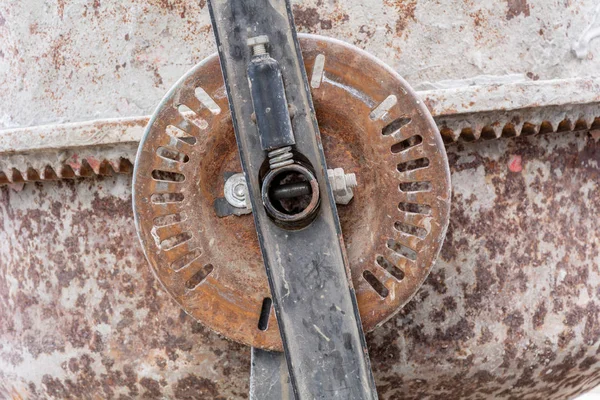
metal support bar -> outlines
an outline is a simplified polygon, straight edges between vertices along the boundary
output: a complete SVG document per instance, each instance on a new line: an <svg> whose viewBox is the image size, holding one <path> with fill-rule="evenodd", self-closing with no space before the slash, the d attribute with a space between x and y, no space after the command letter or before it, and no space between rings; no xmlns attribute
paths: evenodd
<svg viewBox="0 0 600 400"><path fill-rule="evenodd" d="M259 349L253 347L251 353L250 400L290 400L294 398L284 354L279 352L270 352Z"/></svg>
<svg viewBox="0 0 600 400"><path fill-rule="evenodd" d="M355 296L349 275L339 222L332 191L329 180L313 105L292 18L290 2L281 0L240 0L220 1L212 0L209 5L242 164L248 185L254 218L281 334L294 395L298 399L373 399L377 398ZM281 65L281 72L289 107L294 110L292 125L295 138L295 149L313 169L316 182L321 204L310 225L298 230L285 229L273 222L263 207L260 170L265 164L265 153L261 145L256 124L252 117L254 110L246 71L253 55L246 40L265 34L269 36L269 55Z"/></svg>

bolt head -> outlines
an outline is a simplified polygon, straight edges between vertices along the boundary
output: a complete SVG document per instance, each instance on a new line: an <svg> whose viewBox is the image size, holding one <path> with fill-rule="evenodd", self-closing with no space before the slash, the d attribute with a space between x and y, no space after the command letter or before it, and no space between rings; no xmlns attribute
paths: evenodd
<svg viewBox="0 0 600 400"><path fill-rule="evenodd" d="M267 35L261 35L252 38L248 38L247 40L247 44L249 47L253 47L259 45L264 45L269 43L269 39Z"/></svg>
<svg viewBox="0 0 600 400"><path fill-rule="evenodd" d="M234 188L234 196L235 196L240 199L244 199L245 197L245 185L238 183Z"/></svg>
<svg viewBox="0 0 600 400"><path fill-rule="evenodd" d="M247 208L247 201L246 197L247 187L244 174L241 173L232 175L225 183L224 190L224 196L228 203L232 206L238 208Z"/></svg>

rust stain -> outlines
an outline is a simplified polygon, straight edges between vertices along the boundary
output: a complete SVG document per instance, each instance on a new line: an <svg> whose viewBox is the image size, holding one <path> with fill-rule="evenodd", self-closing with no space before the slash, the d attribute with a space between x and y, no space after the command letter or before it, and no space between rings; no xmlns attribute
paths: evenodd
<svg viewBox="0 0 600 400"><path fill-rule="evenodd" d="M60 18L61 20L65 17L64 16L65 0L57 0L57 11Z"/></svg>
<svg viewBox="0 0 600 400"><path fill-rule="evenodd" d="M323 30L331 30L335 26L348 21L350 17L343 10L338 8L333 13L325 14L316 7L304 6L300 4L294 4L293 7L294 21L299 31L303 32L316 33Z"/></svg>
<svg viewBox="0 0 600 400"><path fill-rule="evenodd" d="M402 6L398 9L401 11L401 15L399 17L396 22L396 34L399 35L403 33L407 27L410 20L416 21L415 20L414 12L416 8L416 1L412 2L401 2Z"/></svg>
<svg viewBox="0 0 600 400"><path fill-rule="evenodd" d="M417 0L385 0L385 4L388 6L394 7L397 13L397 17L395 25L395 31L397 36L402 35L405 31L410 21L416 21L415 14L416 9L417 5Z"/></svg>
<svg viewBox="0 0 600 400"><path fill-rule="evenodd" d="M506 15L507 20L510 20L520 15L522 15L526 17L530 16L530 7L526 0L506 0L508 8Z"/></svg>
<svg viewBox="0 0 600 400"><path fill-rule="evenodd" d="M296 4L293 7L293 11L295 23L299 26L310 32L314 32L318 26L321 22L320 16L317 8L313 7L304 7L300 5Z"/></svg>

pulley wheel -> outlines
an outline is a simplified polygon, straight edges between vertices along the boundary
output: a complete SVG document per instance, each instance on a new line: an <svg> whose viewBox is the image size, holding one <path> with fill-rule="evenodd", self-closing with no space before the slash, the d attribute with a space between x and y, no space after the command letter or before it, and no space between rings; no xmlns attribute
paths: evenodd
<svg viewBox="0 0 600 400"><path fill-rule="evenodd" d="M448 162L440 135L428 110L402 78L373 56L339 41L311 35L299 35L302 50L329 168L340 168L356 174L358 183L353 200L347 205L338 207L351 273L364 328L368 331L388 320L413 296L426 277L441 247L449 219L450 183ZM194 67L167 94L152 117L140 146L135 166L133 201L137 228L146 256L162 285L189 314L204 325L233 340L260 348L281 350L282 346L253 220L251 215L218 217L214 207L215 199L222 198L226 175L242 171L218 58L215 54Z"/></svg>

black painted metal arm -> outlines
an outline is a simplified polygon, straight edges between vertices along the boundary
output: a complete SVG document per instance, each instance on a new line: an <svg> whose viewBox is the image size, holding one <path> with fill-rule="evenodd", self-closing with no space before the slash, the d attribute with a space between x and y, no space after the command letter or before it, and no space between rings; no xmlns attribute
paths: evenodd
<svg viewBox="0 0 600 400"><path fill-rule="evenodd" d="M252 204L254 218L281 334L292 388L296 399L377 399L354 291L350 279L336 207L330 186L316 118L293 22L289 0L211 0L209 4L239 150ZM256 85L253 90L247 73L255 55L247 40L268 35L267 56L278 64L285 93L280 104L266 104L274 99L259 90L269 90L269 83L254 81ZM272 193L293 182L293 176L310 184L310 198L304 210L313 207L309 216L286 206ZM294 110L292 118L286 117L287 109ZM279 145L286 149L273 155ZM274 111L283 118L271 118ZM293 132L288 131L288 121Z"/></svg>

